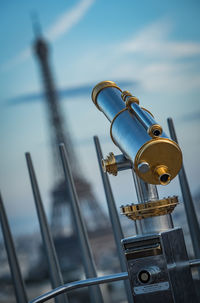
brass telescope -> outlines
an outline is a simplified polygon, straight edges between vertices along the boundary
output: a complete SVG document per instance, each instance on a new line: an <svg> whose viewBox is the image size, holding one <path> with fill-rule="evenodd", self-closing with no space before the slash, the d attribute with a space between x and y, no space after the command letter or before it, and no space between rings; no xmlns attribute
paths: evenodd
<svg viewBox="0 0 200 303"><path fill-rule="evenodd" d="M104 113L104 114L111 123L110 130L110 135L114 143L120 149L127 159L131 162L135 172L141 179L150 184L159 184L166 185L177 175L182 165L182 153L178 145L167 136L163 131L161 126L155 121L153 116L149 110L140 107L138 98L132 96L130 92L126 91L123 92L113 81L104 81L97 84L92 91L92 99L97 108ZM106 171L117 175L118 160L111 153L107 160L103 160L103 166Z"/></svg>

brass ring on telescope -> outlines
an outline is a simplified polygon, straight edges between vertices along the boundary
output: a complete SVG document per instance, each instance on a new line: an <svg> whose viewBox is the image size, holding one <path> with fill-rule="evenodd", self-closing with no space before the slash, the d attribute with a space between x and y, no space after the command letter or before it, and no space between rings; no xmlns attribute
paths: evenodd
<svg viewBox="0 0 200 303"><path fill-rule="evenodd" d="M149 201L145 203L137 204L132 204L123 206L123 204L120 208L121 210L121 214L125 215L130 219L135 220L139 220L150 217L159 216L168 214L172 213L172 212L178 203L178 198L179 197L175 196L174 197L170 197L155 201Z"/></svg>
<svg viewBox="0 0 200 303"><path fill-rule="evenodd" d="M120 114L129 109L125 107L126 108L124 108L117 113L113 119L110 126L110 136L113 142L116 146L118 146L114 139L112 135L112 127L115 120Z"/></svg>
<svg viewBox="0 0 200 303"><path fill-rule="evenodd" d="M124 102L126 101L126 97L129 97L127 96L132 97L132 94L128 91L122 91L122 92L121 96Z"/></svg>
<svg viewBox="0 0 200 303"><path fill-rule="evenodd" d="M154 118L154 116L150 111L143 107L140 108L148 113Z"/></svg>
<svg viewBox="0 0 200 303"><path fill-rule="evenodd" d="M139 106L139 99L138 98L134 96L130 96L125 102L127 108L128 106L130 110L130 107L132 103L137 103Z"/></svg>
<svg viewBox="0 0 200 303"><path fill-rule="evenodd" d="M130 104L135 103L137 103L139 106L139 99L135 96L134 96L128 91L123 91L121 95L121 96L127 107L131 106L130 105Z"/></svg>
<svg viewBox="0 0 200 303"><path fill-rule="evenodd" d="M98 106L97 99L98 94L105 88L109 87L113 87L119 89L121 92L121 90L117 85L115 82L111 81L103 81L99 83L93 88L91 98L92 96L92 100L96 106L100 111L102 111L100 107Z"/></svg>

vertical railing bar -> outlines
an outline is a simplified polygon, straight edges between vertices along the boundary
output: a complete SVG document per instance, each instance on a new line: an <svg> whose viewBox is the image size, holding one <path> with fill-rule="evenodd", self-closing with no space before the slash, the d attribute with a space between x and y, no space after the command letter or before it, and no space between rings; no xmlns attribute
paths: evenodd
<svg viewBox="0 0 200 303"><path fill-rule="evenodd" d="M10 229L5 209L4 207L2 198L0 193L0 221L1 223L3 236L8 258L8 260L10 268L13 281L16 298L17 303L27 303L28 301L27 294L26 294L24 282L22 276L19 265L15 248L14 243Z"/></svg>
<svg viewBox="0 0 200 303"><path fill-rule="evenodd" d="M42 238L47 258L50 275L50 277L52 288L55 288L64 284L63 280L62 275L58 261L56 252L55 248L47 220L42 201L37 180L32 161L30 153L26 153L25 155L26 157L27 165L29 173L32 189L33 194L37 212L38 219L39 221ZM68 303L68 299L66 294L64 294L56 298L56 302L61 303Z"/></svg>
<svg viewBox="0 0 200 303"><path fill-rule="evenodd" d="M124 271L122 272L127 271L126 263L124 255L122 248L121 241L124 237L119 218L117 211L115 202L110 183L108 176L103 170L101 163L103 156L99 140L97 136L93 136L95 145L98 162L101 175L105 193L111 222L118 255L120 263L121 270ZM127 297L129 303L133 303L133 298L132 294L129 280L125 280L127 281L124 281Z"/></svg>
<svg viewBox="0 0 200 303"><path fill-rule="evenodd" d="M191 193L189 185L185 171L183 164L182 167L179 173L179 180L182 194L185 208L186 216L189 228L193 246L195 257L196 258L200 258L200 229L198 221L195 210L194 204ZM174 125L172 118L168 118L167 120L171 138L177 143L178 143Z"/></svg>
<svg viewBox="0 0 200 303"><path fill-rule="evenodd" d="M62 142L59 146L60 152L66 183L70 198L72 211L76 230L79 240L80 246L86 278L97 277L93 256L91 250L87 233L85 223L82 216L80 209L79 202L75 186L67 153L65 147ZM99 303L103 303L103 299L99 285L89 287L89 293L91 302Z"/></svg>

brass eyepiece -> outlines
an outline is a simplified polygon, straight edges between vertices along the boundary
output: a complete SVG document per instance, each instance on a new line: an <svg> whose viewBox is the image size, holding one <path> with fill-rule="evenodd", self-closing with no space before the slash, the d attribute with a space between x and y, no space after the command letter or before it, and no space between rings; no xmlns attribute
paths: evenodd
<svg viewBox="0 0 200 303"><path fill-rule="evenodd" d="M168 168L166 166L162 165L158 166L155 169L155 173L160 183L160 184L165 185L169 184L171 180L171 176L168 171Z"/></svg>

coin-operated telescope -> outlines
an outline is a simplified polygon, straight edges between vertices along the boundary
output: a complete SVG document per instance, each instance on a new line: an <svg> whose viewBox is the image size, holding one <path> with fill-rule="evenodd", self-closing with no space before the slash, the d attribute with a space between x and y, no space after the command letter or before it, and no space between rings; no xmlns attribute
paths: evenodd
<svg viewBox="0 0 200 303"><path fill-rule="evenodd" d="M110 130L110 135L115 145L117 145L127 159L131 161L133 165L135 173L146 182L152 184L158 184L167 185L178 173L182 164L182 154L178 145L173 141L169 139L163 131L161 126L155 121L151 112L144 108L140 107L138 98L132 96L130 92L126 91L122 92L120 88L112 81L105 81L96 85L92 93L92 99L98 109L104 113L107 118L111 123ZM114 174L117 174L117 164L120 166L111 154L107 161L103 162L105 170Z"/></svg>
<svg viewBox="0 0 200 303"><path fill-rule="evenodd" d="M121 206L121 212L135 222L137 236L127 238L122 240L122 244L124 251L133 298L135 303L142 303L146 302L151 303L177 303L198 302L196 295L183 235L181 228L173 228L171 213L179 202L176 196L159 199L156 185L166 185L178 174L182 164L182 153L177 143L168 138L163 131L161 126L155 120L151 112L139 105L139 100L128 91L122 91L113 81L104 81L96 85L92 92L92 99L97 108L104 113L104 114L111 123L110 128L110 135L114 143L121 150L122 154L116 156L111 152L106 159L102 159L102 164L104 171L117 176L118 171L126 169L132 169L134 178L138 202Z"/></svg>

